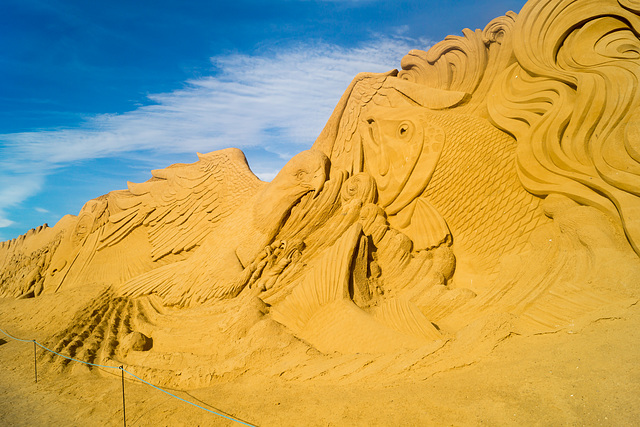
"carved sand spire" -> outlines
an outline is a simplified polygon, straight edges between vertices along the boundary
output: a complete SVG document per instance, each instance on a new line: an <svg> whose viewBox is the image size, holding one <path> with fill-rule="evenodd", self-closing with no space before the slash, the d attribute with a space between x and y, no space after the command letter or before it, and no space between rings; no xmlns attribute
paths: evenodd
<svg viewBox="0 0 640 427"><path fill-rule="evenodd" d="M353 378L374 375L431 374L434 369L470 363L514 332L525 334L560 330L604 312L610 315L640 300L640 95L640 7L628 0L533 0L518 14L511 12L490 22L483 30L464 30L424 51L413 50L401 60L402 71L358 74L348 87L312 148L293 157L270 184L262 182L251 172L242 153L234 148L201 155L196 163L152 171L153 179L87 202L78 217L66 216L55 227L37 230L0 245L0 296L38 297L85 288L106 289L52 339L55 348L99 362L127 365L143 376L178 386L201 385L227 375L243 375L246 360L256 357L270 367L285 351L300 352L302 362L278 367L276 375L304 376L308 369Z"/></svg>

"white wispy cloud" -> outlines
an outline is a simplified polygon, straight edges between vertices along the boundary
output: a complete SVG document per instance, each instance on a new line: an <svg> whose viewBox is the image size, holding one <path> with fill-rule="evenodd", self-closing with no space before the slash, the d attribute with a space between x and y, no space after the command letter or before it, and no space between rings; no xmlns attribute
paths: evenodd
<svg viewBox="0 0 640 427"><path fill-rule="evenodd" d="M0 210L0 228L3 228L8 227L14 224L14 221L12 221L2 216L3 213Z"/></svg>
<svg viewBox="0 0 640 427"><path fill-rule="evenodd" d="M158 154L206 152L233 146L243 149L259 147L287 159L314 142L343 92L356 74L363 71L382 72L399 67L402 56L411 49L424 47L426 42L396 37L370 41L365 47L347 48L320 43L292 46L255 55L235 54L211 58L214 68L211 75L185 82L182 88L173 92L149 95L152 104L118 115L99 115L91 117L78 127L69 129L56 129L0 135L0 183L4 184L0 196L0 227L11 225L11 208L22 203L46 187L45 175L80 160L110 157L143 150ZM277 170L262 166L257 173L264 179L271 179Z"/></svg>
<svg viewBox="0 0 640 427"><path fill-rule="evenodd" d="M44 180L44 176L40 173L33 171L29 173L17 173L11 170L5 169L0 169L0 228L8 227L16 223L11 218L10 209L19 205L29 198L36 194L41 190ZM1 160L0 165L8 163L7 160ZM22 169L22 166L16 164L16 168ZM1 149L0 154L3 154Z"/></svg>

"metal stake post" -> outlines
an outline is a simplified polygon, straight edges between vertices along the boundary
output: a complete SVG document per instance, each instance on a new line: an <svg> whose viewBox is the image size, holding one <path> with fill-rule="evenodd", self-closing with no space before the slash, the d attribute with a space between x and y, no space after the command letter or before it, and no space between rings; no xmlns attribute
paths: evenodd
<svg viewBox="0 0 640 427"><path fill-rule="evenodd" d="M125 398L124 379L124 373L123 366L118 367L121 371L122 377L121 375L122 381L122 385L123 413L123 421L124 427L126 427L126 421L125 402Z"/></svg>
<svg viewBox="0 0 640 427"><path fill-rule="evenodd" d="M34 354L34 371L35 383L37 383L37 365L36 346L36 342L37 341L33 340Z"/></svg>

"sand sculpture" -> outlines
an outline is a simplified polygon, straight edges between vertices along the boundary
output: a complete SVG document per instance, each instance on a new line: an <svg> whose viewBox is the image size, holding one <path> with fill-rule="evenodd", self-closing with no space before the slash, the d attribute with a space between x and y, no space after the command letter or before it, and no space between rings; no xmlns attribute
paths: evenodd
<svg viewBox="0 0 640 427"><path fill-rule="evenodd" d="M510 12L477 30L449 37L426 51L412 50L401 61L402 70L382 74L360 73L347 89L312 148L293 157L271 183L261 182L250 170L242 152L231 148L199 156L199 162L152 171L153 178L87 202L78 216L65 216L53 229L43 226L0 246L0 295L25 299L81 287L95 288L96 297L49 341L55 350L90 362L121 365L160 384L187 387L244 374L250 363L263 374L305 379L314 375L361 376L382 371L389 380L409 370L419 373L462 363L487 351L510 334L537 333L571 327L584 320L637 302L640 285L640 98L637 94L640 71L640 4L630 0L532 0L518 14Z"/></svg>

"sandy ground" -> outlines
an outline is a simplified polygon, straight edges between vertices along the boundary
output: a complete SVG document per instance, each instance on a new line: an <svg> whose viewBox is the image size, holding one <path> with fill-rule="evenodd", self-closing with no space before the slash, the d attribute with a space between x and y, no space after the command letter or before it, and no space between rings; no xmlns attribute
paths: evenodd
<svg viewBox="0 0 640 427"><path fill-rule="evenodd" d="M238 380L188 392L174 392L179 396L219 412L226 413L248 423L262 426L445 425L609 425L614 426L637 425L640 415L640 303L613 318L601 319L571 333L566 331L534 336L512 336L498 345L493 352L476 363L436 374L426 379L407 377L393 386L384 386L371 379L349 385L319 380L297 382L274 378L244 376ZM36 426L41 425L123 425L121 380L118 372L103 374L76 368L73 373L60 374L39 363L38 384L34 383L33 344L13 341L5 337L0 343L0 425ZM185 404L145 385L127 380L125 387L127 425L240 425ZM55 310L56 303L69 295L54 295L34 300L0 300L0 327L22 338L33 338L44 341L54 326L69 319ZM74 302L79 308L91 293L78 291Z"/></svg>

